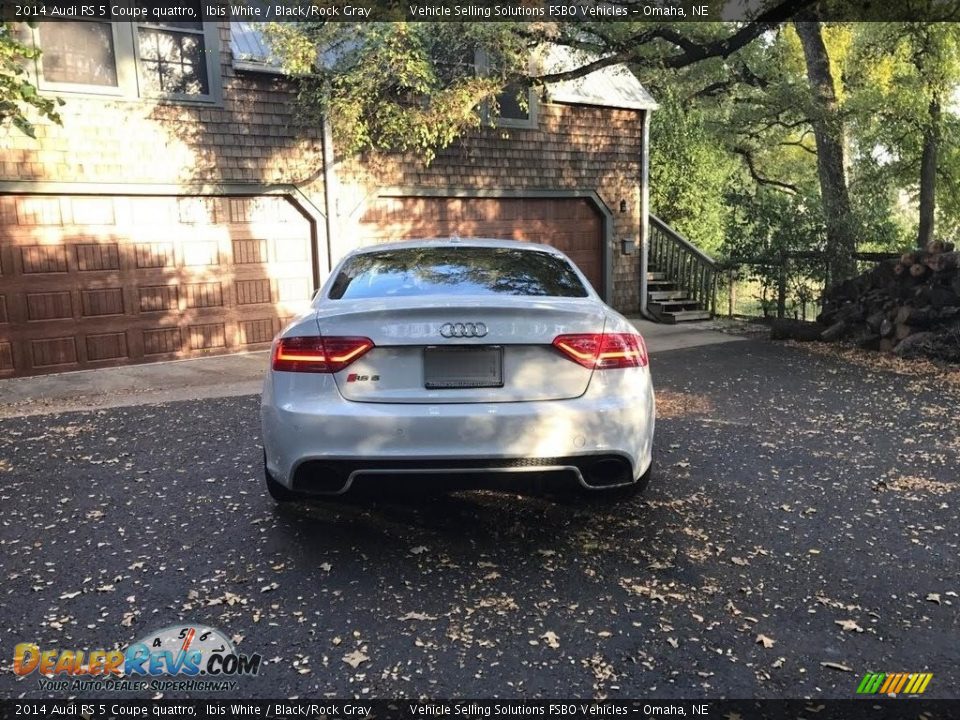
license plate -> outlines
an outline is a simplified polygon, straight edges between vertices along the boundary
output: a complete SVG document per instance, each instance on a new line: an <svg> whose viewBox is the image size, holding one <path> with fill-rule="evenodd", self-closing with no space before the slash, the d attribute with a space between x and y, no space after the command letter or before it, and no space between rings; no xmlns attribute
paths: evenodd
<svg viewBox="0 0 960 720"><path fill-rule="evenodd" d="M496 346L431 347L424 348L424 384L427 389L459 389L497 387L503 387L502 370L502 347Z"/></svg>

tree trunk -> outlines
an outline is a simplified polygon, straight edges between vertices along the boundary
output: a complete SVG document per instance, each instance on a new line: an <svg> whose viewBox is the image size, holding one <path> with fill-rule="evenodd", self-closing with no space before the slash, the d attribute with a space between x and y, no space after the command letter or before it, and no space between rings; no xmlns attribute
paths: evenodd
<svg viewBox="0 0 960 720"><path fill-rule="evenodd" d="M796 21L794 25L801 41L813 99L813 109L811 120L817 148L817 166L826 225L827 253L833 282L854 276L856 269L852 255L856 250L856 236L845 173L845 160L843 122L839 115L834 84L820 21ZM812 17L808 12L804 17Z"/></svg>
<svg viewBox="0 0 960 720"><path fill-rule="evenodd" d="M930 103L928 113L928 123L925 130L920 172L920 188L918 246L923 249L934 239L936 180L937 163L940 137L941 109L939 98L935 95Z"/></svg>

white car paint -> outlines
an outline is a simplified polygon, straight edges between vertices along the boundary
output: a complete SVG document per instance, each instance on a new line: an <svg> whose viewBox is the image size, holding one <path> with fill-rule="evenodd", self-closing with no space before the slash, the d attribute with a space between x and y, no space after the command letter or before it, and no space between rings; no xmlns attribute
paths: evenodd
<svg viewBox="0 0 960 720"><path fill-rule="evenodd" d="M599 486L595 478L612 477L603 488L643 483L650 465L654 427L654 394L648 365L604 369L583 367L551 344L556 336L585 333L638 334L633 325L603 302L565 255L547 246L499 240L452 239L383 245L356 250L343 259L314 300L310 311L292 320L273 343L294 337L341 336L369 338L375 346L338 372L296 372L268 369L263 388L261 413L266 472L275 497L287 491L326 494L345 492L358 477L391 475L395 483L415 482L414 475L442 473L450 477L540 471L560 480L573 478L584 487ZM438 247L502 248L549 254L570 265L587 290L586 297L499 296L425 296L353 299L330 299L331 286L343 266L359 254L395 249ZM503 350L503 387L425 389L424 384L424 346L501 346ZM484 323L487 333L484 337L444 338L439 332L444 323ZM614 457L613 465L594 464Z"/></svg>

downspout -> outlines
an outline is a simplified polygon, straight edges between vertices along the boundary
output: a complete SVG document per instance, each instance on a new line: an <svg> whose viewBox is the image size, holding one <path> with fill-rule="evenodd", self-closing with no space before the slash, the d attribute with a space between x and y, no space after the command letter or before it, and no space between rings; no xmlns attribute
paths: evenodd
<svg viewBox="0 0 960 720"><path fill-rule="evenodd" d="M331 272L334 262L333 250L334 246L334 235L337 223L334 216L337 211L337 191L332 129L327 116L323 115L321 122L322 138L322 149L325 215L325 221L327 244L327 274Z"/></svg>
<svg viewBox="0 0 960 720"><path fill-rule="evenodd" d="M640 181L640 226L639 230L640 242L640 312L643 317L654 322L658 322L648 309L648 283L649 249L649 165L650 151L649 144L651 109L646 109L643 114L642 131Z"/></svg>

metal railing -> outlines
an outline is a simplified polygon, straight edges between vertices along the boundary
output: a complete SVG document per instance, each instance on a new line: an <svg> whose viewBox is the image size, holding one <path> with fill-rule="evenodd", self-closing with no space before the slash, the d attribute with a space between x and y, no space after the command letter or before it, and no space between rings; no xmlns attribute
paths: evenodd
<svg viewBox="0 0 960 720"><path fill-rule="evenodd" d="M686 293L688 297L713 314L716 309L716 291L718 272L717 263L658 217L652 214L648 217L650 230L648 263Z"/></svg>

